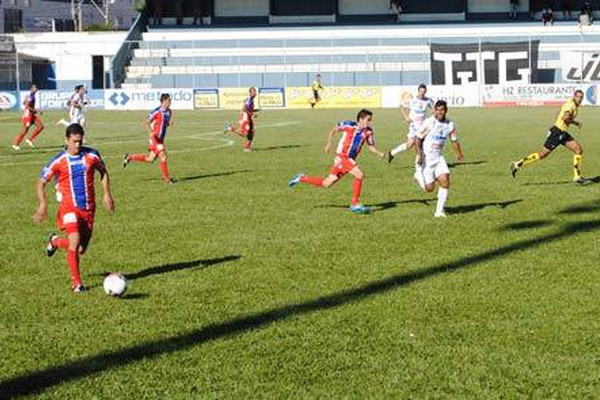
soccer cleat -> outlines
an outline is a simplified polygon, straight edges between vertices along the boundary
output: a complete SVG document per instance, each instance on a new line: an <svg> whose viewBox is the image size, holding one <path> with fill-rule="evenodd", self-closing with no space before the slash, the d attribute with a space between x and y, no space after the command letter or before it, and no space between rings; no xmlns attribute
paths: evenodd
<svg viewBox="0 0 600 400"><path fill-rule="evenodd" d="M123 168L126 168L129 162L129 155L127 152L124 156L123 161Z"/></svg>
<svg viewBox="0 0 600 400"><path fill-rule="evenodd" d="M519 169L516 162L511 162L510 167L510 173L513 178L515 178L517 173Z"/></svg>
<svg viewBox="0 0 600 400"><path fill-rule="evenodd" d="M574 178L572 182L578 185L584 185L594 182L590 179L584 178L582 177L578 177L580 178Z"/></svg>
<svg viewBox="0 0 600 400"><path fill-rule="evenodd" d="M447 216L443 211L441 212L437 212L434 214L434 218L446 218Z"/></svg>
<svg viewBox="0 0 600 400"><path fill-rule="evenodd" d="M288 186L290 187L294 187L300 183L302 175L303 176L305 175L301 173L298 174L296 174L292 179L288 181Z"/></svg>
<svg viewBox="0 0 600 400"><path fill-rule="evenodd" d="M172 185L178 183L178 180L174 178L170 178L168 182L169 185Z"/></svg>
<svg viewBox="0 0 600 400"><path fill-rule="evenodd" d="M75 293L80 293L87 292L87 288L82 284L80 284L73 287L72 290Z"/></svg>
<svg viewBox="0 0 600 400"><path fill-rule="evenodd" d="M52 243L54 239L58 238L58 236L53 232L49 234L45 251L46 251L46 255L51 258L55 253L57 251L58 247L54 246Z"/></svg>
<svg viewBox="0 0 600 400"><path fill-rule="evenodd" d="M371 212L371 208L367 207L364 206L360 204L355 204L357 205L351 205L349 208L349 209L352 213L359 214L368 214Z"/></svg>
<svg viewBox="0 0 600 400"><path fill-rule="evenodd" d="M393 154L392 156L391 150L390 152L386 152L388 153L386 154L388 163L390 163L394 160L395 156Z"/></svg>
<svg viewBox="0 0 600 400"><path fill-rule="evenodd" d="M18 145L13 144L12 147L12 149L16 151L20 151L20 146Z"/></svg>
<svg viewBox="0 0 600 400"><path fill-rule="evenodd" d="M29 140L31 139L26 139L25 142L30 148L35 148L35 146L33 142L34 141Z"/></svg>

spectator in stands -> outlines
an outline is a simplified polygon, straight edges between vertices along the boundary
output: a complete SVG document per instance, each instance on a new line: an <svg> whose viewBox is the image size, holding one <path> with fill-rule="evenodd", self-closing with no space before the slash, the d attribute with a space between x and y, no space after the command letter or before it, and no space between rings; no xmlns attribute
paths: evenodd
<svg viewBox="0 0 600 400"><path fill-rule="evenodd" d="M509 18L512 20L516 20L517 18L517 13L519 5L519 0L510 0L510 9Z"/></svg>
<svg viewBox="0 0 600 400"><path fill-rule="evenodd" d="M572 8L571 1L569 0L561 0L561 10L563 13L563 18L566 20L572 20L572 14L571 12Z"/></svg>
<svg viewBox="0 0 600 400"><path fill-rule="evenodd" d="M394 22L395 22L399 21L401 13L405 12L404 11L404 8L401 0L390 0L389 4L390 20Z"/></svg>
<svg viewBox="0 0 600 400"><path fill-rule="evenodd" d="M542 5L541 14L541 19L543 23L544 27L549 22L552 26L554 22L553 11L551 5L547 2L543 7Z"/></svg>
<svg viewBox="0 0 600 400"><path fill-rule="evenodd" d="M163 9L163 5L161 0L147 0L147 6L153 21L152 22L153 25L162 25Z"/></svg>
<svg viewBox="0 0 600 400"><path fill-rule="evenodd" d="M579 17L579 21L580 27L583 26L588 26L592 24L593 22L593 14L591 5L590 1L585 1L582 7L581 13L580 13Z"/></svg>
<svg viewBox="0 0 600 400"><path fill-rule="evenodd" d="M198 25L198 22L203 25L203 18L204 14L203 12L204 4L204 0L191 0L192 4L193 21L193 25Z"/></svg>

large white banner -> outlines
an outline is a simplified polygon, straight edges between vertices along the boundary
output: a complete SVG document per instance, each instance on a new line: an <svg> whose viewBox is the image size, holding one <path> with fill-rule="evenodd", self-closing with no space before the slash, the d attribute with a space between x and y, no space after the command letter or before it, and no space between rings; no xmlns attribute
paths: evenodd
<svg viewBox="0 0 600 400"><path fill-rule="evenodd" d="M584 105L597 105L597 97L598 87L595 85L586 85L582 86L575 84L533 84L531 85L489 85L484 87L482 105L485 107L503 107L526 106L555 106L560 105L573 96L574 92L579 89L583 90L584 94Z"/></svg>
<svg viewBox="0 0 600 400"><path fill-rule="evenodd" d="M194 93L193 89L145 89L137 90L115 89L111 89L104 92L104 104L106 110L150 110L160 105L160 97L162 93L170 93L172 103L171 108L175 110L194 110Z"/></svg>
<svg viewBox="0 0 600 400"><path fill-rule="evenodd" d="M463 86L428 86L427 96L431 98L435 101L440 100L445 100L450 108L457 107L475 107L479 106L479 101L480 97L479 90L479 85L467 85ZM388 86L382 88L382 107L398 107L406 103L417 94L418 86Z"/></svg>
<svg viewBox="0 0 600 400"><path fill-rule="evenodd" d="M581 52L565 51L561 52L561 67L563 80L569 82L600 82L600 44L598 52Z"/></svg>

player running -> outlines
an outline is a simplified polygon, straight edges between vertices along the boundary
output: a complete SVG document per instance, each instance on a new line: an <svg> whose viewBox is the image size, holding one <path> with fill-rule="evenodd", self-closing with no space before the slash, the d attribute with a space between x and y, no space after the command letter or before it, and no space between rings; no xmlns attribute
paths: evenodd
<svg viewBox="0 0 600 400"><path fill-rule="evenodd" d="M463 160L463 155L454 124L447 116L447 102L440 100L435 103L434 110L434 115L425 120L416 134L415 139L417 154L417 163L414 177L423 190L427 192L433 192L436 180L439 185L436 209L434 216L435 218L446 217L444 209L447 200L450 183L450 173L449 168L442 153L446 140L450 139L458 160Z"/></svg>
<svg viewBox="0 0 600 400"><path fill-rule="evenodd" d="M396 147L387 153L387 160L391 163L397 154L414 147L416 135L424 121L428 110L432 111L432 100L426 96L427 88L425 84L421 84L418 88L418 92L417 97L411 99L400 107L401 112L405 120L409 125L409 131L407 135L407 141Z"/></svg>
<svg viewBox="0 0 600 400"><path fill-rule="evenodd" d="M164 142L167 134L167 128L171 125L172 112L170 108L171 104L171 98L169 94L165 93L160 96L160 106L151 111L146 122L147 129L149 130L149 154L125 154L123 161L123 169L131 162L148 163L153 163L157 157L160 159L160 168L163 179L166 183L171 184L176 182L170 175L167 163L168 158Z"/></svg>
<svg viewBox="0 0 600 400"><path fill-rule="evenodd" d="M109 177L106 167L97 150L83 146L84 129L81 125L73 124L66 129L66 149L55 155L43 169L37 187L39 205L33 217L34 222L38 223L47 218L47 207L45 195L45 187L52 179L57 179L62 196L57 217L57 224L61 230L67 233L67 238L60 237L54 233L50 234L46 248L46 253L49 258L60 248L67 251L66 257L71 275L73 292L82 292L87 291L81 279L79 265L81 256L85 253L92 236L96 206L94 182L95 172L99 172L102 186L104 191L103 202L106 209L113 213L115 207L110 188Z"/></svg>
<svg viewBox="0 0 600 400"><path fill-rule="evenodd" d="M573 160L573 182L579 184L585 184L591 181L582 177L581 168L583 157L583 150L581 144L570 135L567 131L570 125L574 125L579 128L582 128L582 123L576 120L584 95L583 90L575 90L573 98L564 103L560 110L555 123L550 129L547 134L547 138L543 146L541 151L533 153L517 161L510 164L510 172L513 178L522 167L529 165L547 157L550 154L560 145L564 146L574 153Z"/></svg>
<svg viewBox="0 0 600 400"><path fill-rule="evenodd" d="M324 178L299 174L295 175L288 183L289 187L293 187L300 183L307 183L318 187L329 188L348 173L354 176L353 189L353 195L351 201L350 210L355 213L369 213L370 209L360 204L359 199L361 194L364 177L363 173L356 163L356 159L360 152L365 141L370 152L384 158L385 154L377 150L371 125L373 113L363 108L357 115L356 122L350 121L344 121L335 126L329 131L325 148L325 152L329 152L331 148L331 144L334 133L339 132L343 132L337 148L335 161L328 176Z"/></svg>
<svg viewBox="0 0 600 400"><path fill-rule="evenodd" d="M253 114L259 110L255 110L254 100L257 95L257 91L255 87L251 87L249 90L249 95L244 101L244 103L240 113L238 123L239 127L236 128L232 123L226 123L224 133L233 132L246 139L244 146L244 151L249 153L252 149L252 145L255 132L254 124L255 114Z"/></svg>
<svg viewBox="0 0 600 400"><path fill-rule="evenodd" d="M33 148L35 147L34 142L44 128L44 126L39 116L44 113L36 106L38 89L37 89L36 85L32 85L29 92L23 101L22 129L18 136L13 140L12 148L16 151L20 150L20 145L32 125L36 128L29 138L28 137L25 141L29 147Z"/></svg>
<svg viewBox="0 0 600 400"><path fill-rule="evenodd" d="M321 97L320 92L325 89L322 85L321 76L320 74L317 74L314 81L313 82L312 86L313 96L310 100L311 108L315 108L316 104L320 102L321 101Z"/></svg>
<svg viewBox="0 0 600 400"><path fill-rule="evenodd" d="M84 85L77 85L67 104L69 108L69 121L62 119L57 122L57 125L62 125L67 127L71 124L76 123L84 127L85 127L85 117L84 112L85 106L89 103L85 95L86 93L86 89Z"/></svg>

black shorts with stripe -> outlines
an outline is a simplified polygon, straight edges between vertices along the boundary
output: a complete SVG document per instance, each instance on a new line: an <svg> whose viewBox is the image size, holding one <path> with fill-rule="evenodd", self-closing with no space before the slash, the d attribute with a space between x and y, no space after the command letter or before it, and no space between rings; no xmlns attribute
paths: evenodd
<svg viewBox="0 0 600 400"><path fill-rule="evenodd" d="M555 126L552 126L548 132L546 141L545 142L544 147L552 151L556 149L560 145L564 145L568 142L575 139L567 132L562 130Z"/></svg>

